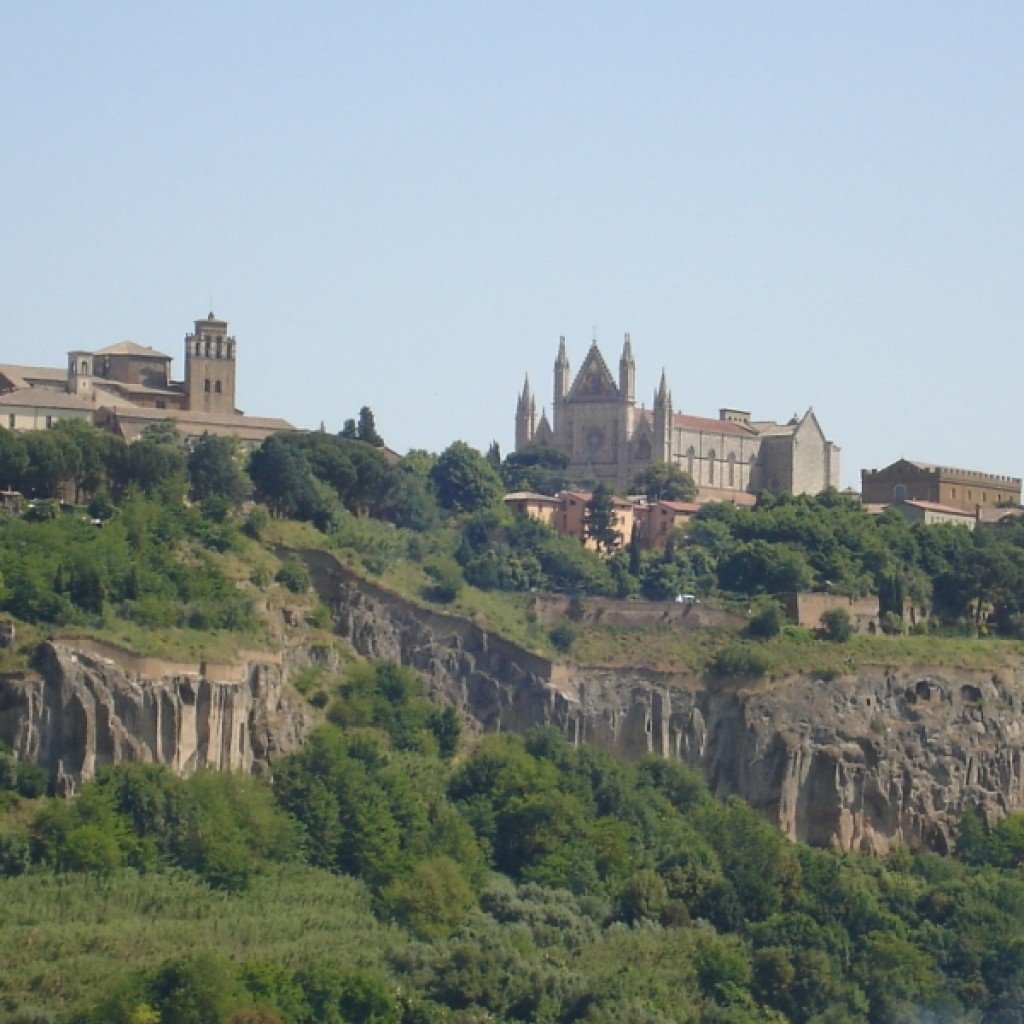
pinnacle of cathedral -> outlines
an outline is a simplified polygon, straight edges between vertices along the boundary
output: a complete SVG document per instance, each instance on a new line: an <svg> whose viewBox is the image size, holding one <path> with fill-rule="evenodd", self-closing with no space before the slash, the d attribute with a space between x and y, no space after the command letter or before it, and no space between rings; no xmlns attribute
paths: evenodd
<svg viewBox="0 0 1024 1024"><path fill-rule="evenodd" d="M565 337L561 336L560 338L558 354L556 362L556 365L561 366L568 367L568 360L566 352Z"/></svg>
<svg viewBox="0 0 1024 1024"><path fill-rule="evenodd" d="M667 403L670 398L665 370L663 368L662 372L659 387L655 395L655 405Z"/></svg>
<svg viewBox="0 0 1024 1024"><path fill-rule="evenodd" d="M621 359L621 363L624 364L633 365L634 361L631 346L630 334L627 332L625 336Z"/></svg>

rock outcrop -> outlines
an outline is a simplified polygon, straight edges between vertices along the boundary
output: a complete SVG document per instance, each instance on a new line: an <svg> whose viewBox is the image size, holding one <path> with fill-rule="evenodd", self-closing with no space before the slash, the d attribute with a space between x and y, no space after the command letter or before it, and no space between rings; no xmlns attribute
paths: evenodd
<svg viewBox="0 0 1024 1024"><path fill-rule="evenodd" d="M898 843L943 852L950 848L962 809L979 806L990 819L1024 808L1024 739L1021 722L1024 688L1016 672L1003 667L998 674L960 670L864 668L830 681L797 677L765 683L705 679L693 675L583 668L554 664L491 635L474 623L422 609L346 572L328 555L317 553L306 558L322 597L333 606L337 629L362 655L392 659L419 669L437 694L456 704L479 731L523 731L536 724L552 724L574 743L587 742L631 758L651 754L680 759L700 770L717 796L741 795L794 839L811 844L883 853Z"/></svg>
<svg viewBox="0 0 1024 1024"><path fill-rule="evenodd" d="M587 742L633 759L649 754L682 760L701 771L716 796L741 795L794 839L811 844L883 853L896 844L947 851L964 807L980 807L990 819L1024 808L1024 681L1011 666L997 672L867 667L830 681L797 677L765 683L630 670L595 669L555 663L503 640L472 622L417 606L348 572L329 554L313 551L304 557L322 599L332 607L336 630L364 657L394 660L420 670L435 695L458 706L472 729L522 732L539 723L556 727L573 743ZM337 653L327 648L296 649L277 662L252 660L231 680L218 681L203 670L141 673L94 652L51 643L43 647L36 673L0 679L0 738L18 754L47 766L62 789L68 792L103 765L125 760L161 762L184 774L201 767L251 771L299 745L310 725L306 714L284 685L288 669L315 663L334 671Z"/></svg>
<svg viewBox="0 0 1024 1024"><path fill-rule="evenodd" d="M148 679L128 672L109 658L61 643L46 643L39 650L35 672L0 678L0 738L21 758L33 760L50 771L59 791L69 792L103 766L127 761L163 763L182 775L204 767L224 770L249 771L300 745L309 724L301 704L287 693L279 665L254 663L242 667L243 681L216 682L199 670Z"/></svg>

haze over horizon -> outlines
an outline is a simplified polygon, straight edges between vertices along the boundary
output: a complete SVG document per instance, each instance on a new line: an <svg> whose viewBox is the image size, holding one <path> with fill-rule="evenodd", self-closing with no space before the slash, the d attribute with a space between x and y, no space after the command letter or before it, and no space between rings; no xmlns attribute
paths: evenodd
<svg viewBox="0 0 1024 1024"><path fill-rule="evenodd" d="M594 335L611 366L629 331L637 366L637 399L649 405L664 367L677 411L713 417L723 405L781 421L812 406L829 438L841 446L843 486L901 456L999 474L1024 476L1024 460L1009 428L1019 393L1024 315L1024 136L1024 7L968 4L561 4L199 4L9 2L0 7L0 82L5 143L0 362L63 366L70 348L96 349L127 338L168 353L182 376L182 338L212 307L238 338L238 397L244 411L335 431L367 404L389 446L441 450L454 440L511 450L516 397L528 372L539 406L551 406L551 370L561 334L575 374Z"/></svg>

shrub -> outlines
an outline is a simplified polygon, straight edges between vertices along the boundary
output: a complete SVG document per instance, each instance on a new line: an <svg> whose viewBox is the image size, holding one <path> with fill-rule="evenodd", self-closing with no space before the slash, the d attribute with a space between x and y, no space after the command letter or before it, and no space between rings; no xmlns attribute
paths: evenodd
<svg viewBox="0 0 1024 1024"><path fill-rule="evenodd" d="M844 608L840 607L831 609L823 613L820 620L822 625L825 638L833 642L842 643L850 639L854 631L853 625L849 611Z"/></svg>
<svg viewBox="0 0 1024 1024"><path fill-rule="evenodd" d="M320 602L308 617L309 624L315 628L323 630L330 630L333 621L331 610L325 605Z"/></svg>
<svg viewBox="0 0 1024 1024"><path fill-rule="evenodd" d="M250 577L250 582L255 586L261 589L267 588L271 581L271 577L269 571L262 567L259 567L252 570Z"/></svg>
<svg viewBox="0 0 1024 1024"><path fill-rule="evenodd" d="M311 582L309 574L305 567L295 558L289 558L282 565L275 575L275 581L282 584L291 592L297 594L302 594L310 590Z"/></svg>
<svg viewBox="0 0 1024 1024"><path fill-rule="evenodd" d="M900 615L892 611L887 611L882 614L880 621L880 625L883 632L888 635L898 635L903 633L903 620Z"/></svg>
<svg viewBox="0 0 1024 1024"><path fill-rule="evenodd" d="M431 599L440 603L449 604L456 600L464 585L462 573L457 563L451 559L438 559L433 561L425 567L426 574L433 580L433 586L429 588L427 596Z"/></svg>
<svg viewBox="0 0 1024 1024"><path fill-rule="evenodd" d="M767 639L777 636L781 631L785 621L783 610L776 602L770 602L762 605L757 609L747 625L746 630L748 636L760 639Z"/></svg>
<svg viewBox="0 0 1024 1024"><path fill-rule="evenodd" d="M749 677L756 678L762 676L767 672L769 665L768 658L761 649L741 642L734 642L716 653L709 665L710 673L722 677Z"/></svg>
<svg viewBox="0 0 1024 1024"><path fill-rule="evenodd" d="M549 639L553 646L561 653L567 653L571 648L578 634L577 627L571 621L565 620L558 624L549 631Z"/></svg>
<svg viewBox="0 0 1024 1024"><path fill-rule="evenodd" d="M249 514L245 522L244 529L247 535L258 540L261 535L268 527L270 523L270 517L267 509L261 506L256 506Z"/></svg>

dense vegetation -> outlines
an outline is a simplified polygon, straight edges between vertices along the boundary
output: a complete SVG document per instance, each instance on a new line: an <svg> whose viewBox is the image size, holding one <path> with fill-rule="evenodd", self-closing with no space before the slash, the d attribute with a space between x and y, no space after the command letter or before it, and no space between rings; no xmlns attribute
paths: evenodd
<svg viewBox="0 0 1024 1024"><path fill-rule="evenodd" d="M669 537L665 550L644 551L634 542L620 548L610 524L610 491L596 486L586 520L599 554L535 521L512 518L500 498L510 488L557 487L565 483L565 458L543 450L512 454L502 461L495 446L486 457L459 441L437 456L422 451L389 459L367 409L339 436L322 433L273 435L245 461L229 439L208 436L187 447L169 422L153 427L132 446L77 421L23 435L0 430L0 479L37 499L26 519L58 519L55 497L72 493L89 503L90 516L114 526L89 542L84 522L75 533L29 529L25 523L8 523L3 564L6 611L28 621L64 622L113 614L139 621L154 617L232 629L245 628L245 609L216 588L202 556L196 556L203 582L193 594L186 578L194 574L159 558L187 539L194 551L231 549L244 523L237 511L251 492L260 503L248 532L258 536L264 507L275 517L312 522L329 545L351 549L373 573L405 558L422 565L434 584L425 597L451 601L466 583L482 590L512 592L551 591L664 600L680 593L745 600L811 588L851 596L878 595L884 628L904 632L903 609L912 607L921 627L1024 636L1024 520L969 531L949 525L908 524L895 510L873 518L852 499L831 490L817 497L761 497L754 509L711 503ZM652 497L688 495L692 484L680 471L654 466L635 483ZM162 552L151 544L135 569L124 556L123 539L168 538Z"/></svg>
<svg viewBox="0 0 1024 1024"><path fill-rule="evenodd" d="M202 774L182 780L151 764L107 768L71 802L47 797L44 773L0 750L0 1013L13 1022L168 1024L587 1022L780 1022L826 1024L953 1019L1016 1022L1023 1006L1024 818L1013 815L993 827L966 812L954 859L900 851L882 861L796 847L739 801L715 802L693 772L657 759L630 764L543 731L464 744L457 715L426 700L413 673L394 665L352 663L340 677L309 669L294 681L325 719L303 751L275 763L272 778ZM752 607L745 640L700 635L702 666L712 672L750 674L787 633L771 594L808 587L879 596L888 630L900 632L904 598L951 632L1021 635L1024 608L1024 527L913 527L892 513L873 519L843 495L761 500L753 510L709 505L660 552L620 549L601 537L603 490L589 513L602 556L534 521L510 517L500 499L505 489L557 489L566 465L548 452L483 456L458 441L441 454L387 455L368 409L341 433L272 436L247 460L231 441L206 437L188 447L168 423L129 447L78 423L24 436L0 430L2 480L34 499L23 515L0 520L0 609L39 633L69 627L119 635L136 628L152 644L174 632L269 642L268 593L306 600L311 627L329 627L329 613L305 596L312 580L302 565L269 550L274 541L314 541L429 602L472 601L475 613L524 615L507 595L542 590L664 599L681 591ZM823 623L822 637L789 635L793 647L848 658L861 644L944 643L938 636L850 638L848 620L837 614ZM530 641L574 651L598 642L567 621L560 630L526 632ZM686 497L686 482L661 471L640 482L651 495ZM649 658L656 638L605 634L622 658L637 641Z"/></svg>
<svg viewBox="0 0 1024 1024"><path fill-rule="evenodd" d="M304 750L278 763L272 780L203 773L183 781L152 765L109 768L73 802L45 798L1 756L0 897L8 911L2 933L4 1014L11 1021L137 1022L432 1022L436 1021L843 1022L950 1019L1017 1020L1024 988L1022 944L1024 818L1012 816L991 830L969 813L960 832L963 861L900 851L883 861L802 848L790 843L740 801L715 802L692 771L654 758L634 765L539 730L525 737L491 736L461 754L457 721L426 701L410 671L387 664L355 667L344 678L313 671L302 684L326 693L329 720ZM35 963L44 948L62 967Z"/></svg>

